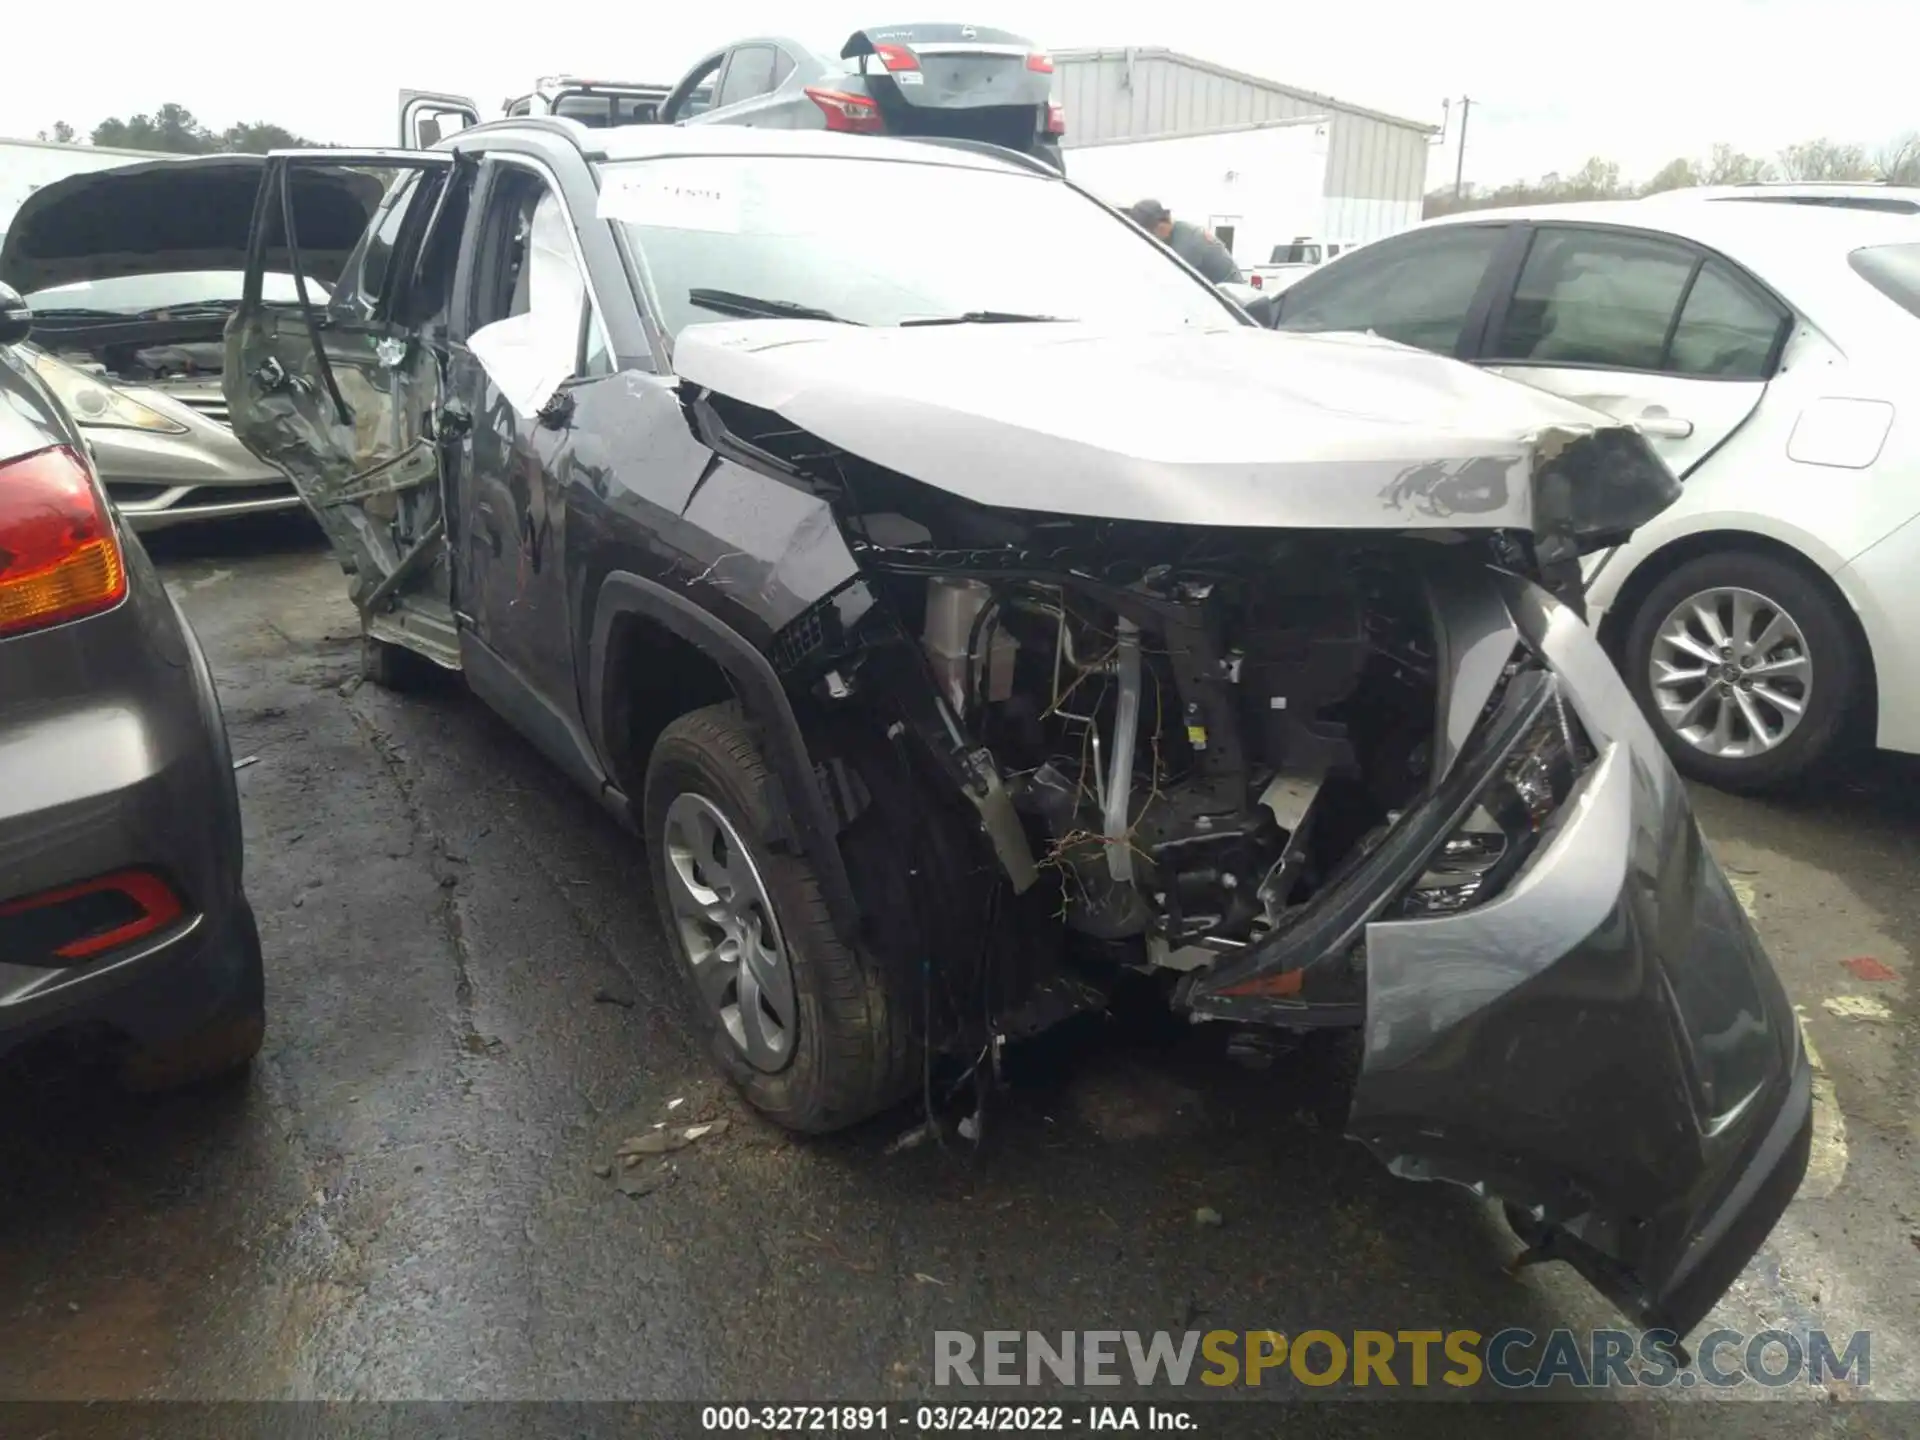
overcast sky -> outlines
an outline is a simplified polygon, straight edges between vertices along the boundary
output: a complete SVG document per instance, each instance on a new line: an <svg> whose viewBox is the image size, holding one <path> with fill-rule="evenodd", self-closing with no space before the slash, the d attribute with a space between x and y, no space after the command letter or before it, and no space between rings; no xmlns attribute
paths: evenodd
<svg viewBox="0 0 1920 1440"><path fill-rule="evenodd" d="M1910 0L1602 0L1576 5L1503 0L1346 0L1317 4L1127 4L1120 0L912 0L723 0L692 6L652 0L435 0L329 0L312 6L260 4L260 0L197 0L175 7L111 0L46 5L17 0L0 29L9 77L0 88L0 136L27 137L63 118L84 133L102 118L181 102L212 126L262 119L332 143L392 144L397 90L407 86L472 94L491 110L545 72L670 82L706 50L746 35L776 33L834 49L858 26L940 16L1013 29L1054 48L1094 45L1162 45L1379 109L1438 122L1442 96L1474 97L1466 160L1468 178L1487 183L1578 167L1591 154L1616 159L1629 179L1646 176L1676 154L1703 152L1717 139L1769 156L1788 142L1823 134L1873 145L1920 124L1914 84L1920 7ZM1429 180L1452 179L1452 150L1435 155Z"/></svg>

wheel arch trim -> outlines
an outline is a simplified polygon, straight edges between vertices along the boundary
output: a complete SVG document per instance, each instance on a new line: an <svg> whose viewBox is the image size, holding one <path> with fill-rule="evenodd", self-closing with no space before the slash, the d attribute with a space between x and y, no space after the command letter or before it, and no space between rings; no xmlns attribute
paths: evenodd
<svg viewBox="0 0 1920 1440"><path fill-rule="evenodd" d="M837 830L815 777L814 763L786 692L764 654L714 615L677 592L631 572L615 570L606 576L598 591L590 640L587 716L595 745L603 757L610 754L606 687L616 623L630 615L659 626L712 659L726 675L749 718L759 727L778 792L772 798L776 819L785 836L813 865L831 918L843 941L851 947L859 932L860 914L837 838Z"/></svg>

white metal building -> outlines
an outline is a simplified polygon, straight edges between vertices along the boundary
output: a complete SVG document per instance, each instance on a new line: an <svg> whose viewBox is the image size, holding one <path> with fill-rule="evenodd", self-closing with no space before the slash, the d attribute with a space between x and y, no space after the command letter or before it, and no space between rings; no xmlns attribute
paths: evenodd
<svg viewBox="0 0 1920 1440"><path fill-rule="evenodd" d="M1160 48L1054 50L1054 98L1063 106L1066 118L1065 148L1127 138L1166 137L1232 130L1262 121L1323 116L1331 122L1323 220L1327 237L1359 240L1392 233L1420 221L1429 154L1439 127L1382 113Z"/></svg>

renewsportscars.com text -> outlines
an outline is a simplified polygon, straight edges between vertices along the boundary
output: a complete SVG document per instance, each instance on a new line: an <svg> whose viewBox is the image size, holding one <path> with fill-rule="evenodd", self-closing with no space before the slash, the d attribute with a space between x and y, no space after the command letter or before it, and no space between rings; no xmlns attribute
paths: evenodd
<svg viewBox="0 0 1920 1440"><path fill-rule="evenodd" d="M1494 1386L1503 1389L1706 1388L1820 1386L1836 1381L1864 1389L1871 1384L1871 1333L1830 1336L1825 1331L1713 1331L1700 1338L1689 1365L1679 1365L1667 1332L1615 1329L1534 1331L1512 1327L1485 1335L1472 1330L1238 1331L935 1332L933 1377L935 1386L1157 1386L1256 1387L1267 1384L1409 1388Z"/></svg>

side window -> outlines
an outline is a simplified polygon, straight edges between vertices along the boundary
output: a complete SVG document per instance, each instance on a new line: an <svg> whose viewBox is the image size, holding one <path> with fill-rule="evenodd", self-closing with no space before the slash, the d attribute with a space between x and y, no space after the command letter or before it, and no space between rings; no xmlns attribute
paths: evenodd
<svg viewBox="0 0 1920 1440"><path fill-rule="evenodd" d="M724 56L716 56L703 63L696 75L694 82L673 117L676 121L693 117L713 108L715 88Z"/></svg>
<svg viewBox="0 0 1920 1440"><path fill-rule="evenodd" d="M778 88L795 69L795 61L786 51L775 51L775 63L770 89Z"/></svg>
<svg viewBox="0 0 1920 1440"><path fill-rule="evenodd" d="M415 209L421 212L421 227L408 236L394 263L407 267L407 289L391 299L391 319L403 328L439 327L447 324L462 237L473 189L473 168L467 164L443 179L430 179ZM452 187L442 200L436 192L441 185Z"/></svg>
<svg viewBox="0 0 1920 1440"><path fill-rule="evenodd" d="M399 243L423 173L417 169L398 170L390 182L374 218L343 271L341 283L335 290L331 307L343 311L355 319L371 319L379 310L395 250Z"/></svg>
<svg viewBox="0 0 1920 1440"><path fill-rule="evenodd" d="M1701 267L1683 307L1673 335L1666 369L1679 375L1752 380L1767 379L1782 334L1792 317L1728 264L1712 258Z"/></svg>
<svg viewBox="0 0 1920 1440"><path fill-rule="evenodd" d="M502 165L490 190L481 230L481 248L475 265L469 346L505 395L524 416L535 413L568 377L612 371L611 350L591 301L572 237L572 218L563 201L541 175L517 166Z"/></svg>
<svg viewBox="0 0 1920 1440"><path fill-rule="evenodd" d="M1450 225L1387 241L1309 275L1284 291L1279 329L1305 332L1370 331L1401 343L1447 355L1457 352L1467 317L1488 268L1508 233L1504 226Z"/></svg>
<svg viewBox="0 0 1920 1440"><path fill-rule="evenodd" d="M1601 367L1651 371L1662 370L1670 331L1699 257L1681 244L1636 234L1552 226L1536 232L1505 318L1485 358L1573 367Z"/></svg>
<svg viewBox="0 0 1920 1440"><path fill-rule="evenodd" d="M734 48L716 106L725 107L758 97L772 90L775 84L775 70L780 52L773 46L753 45Z"/></svg>

